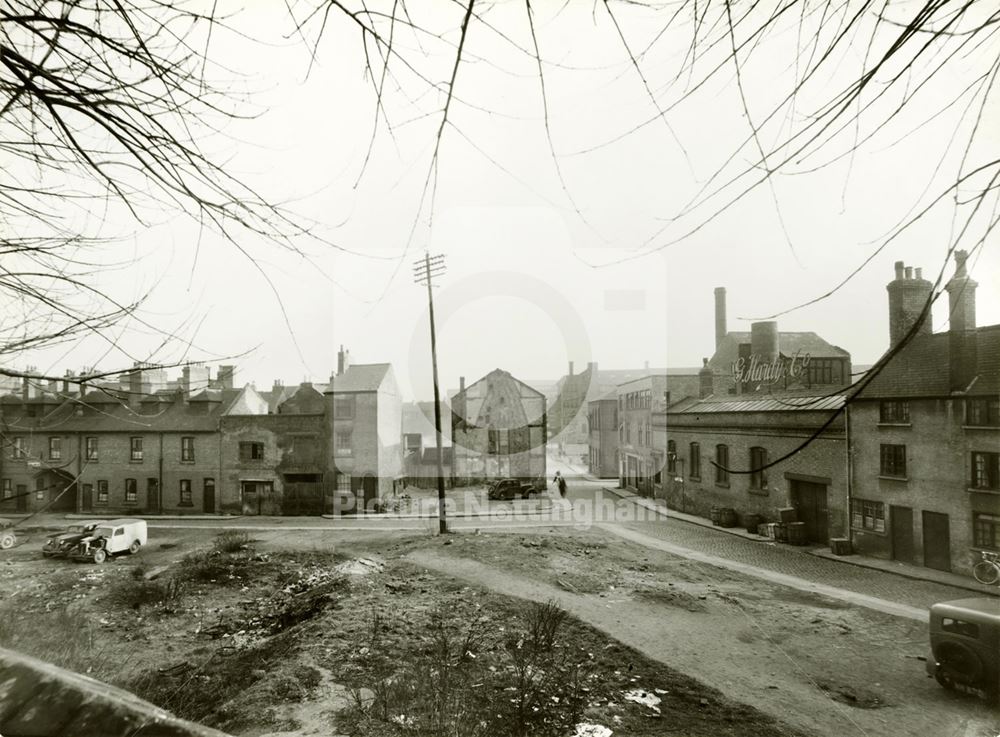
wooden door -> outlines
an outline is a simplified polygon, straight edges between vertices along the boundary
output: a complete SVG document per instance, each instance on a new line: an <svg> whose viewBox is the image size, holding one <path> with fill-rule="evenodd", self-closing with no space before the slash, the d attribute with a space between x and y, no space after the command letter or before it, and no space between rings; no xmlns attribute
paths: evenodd
<svg viewBox="0 0 1000 737"><path fill-rule="evenodd" d="M16 486L16 512L26 512L28 507L28 494L27 485L20 484Z"/></svg>
<svg viewBox="0 0 1000 737"><path fill-rule="evenodd" d="M828 543L828 525L827 486L823 484L798 480L792 480L791 485L791 495L792 505L796 508L799 521L803 522L807 541L818 543Z"/></svg>
<svg viewBox="0 0 1000 737"><path fill-rule="evenodd" d="M152 478L147 478L147 507L150 513L155 513L159 512L160 506L159 483L159 479L154 477Z"/></svg>
<svg viewBox="0 0 1000 737"><path fill-rule="evenodd" d="M206 513L215 513L215 481L211 478L204 479L203 496L203 511Z"/></svg>
<svg viewBox="0 0 1000 737"><path fill-rule="evenodd" d="M82 511L91 511L93 504L93 485L88 483L82 484Z"/></svg>
<svg viewBox="0 0 1000 737"><path fill-rule="evenodd" d="M364 478L363 486L364 496L364 508L365 512L374 511L374 501L377 496L377 480L375 476L371 474L367 474Z"/></svg>
<svg viewBox="0 0 1000 737"><path fill-rule="evenodd" d="M890 505L891 551L893 560L913 564L915 560L915 551L913 529L913 508Z"/></svg>
<svg viewBox="0 0 1000 737"><path fill-rule="evenodd" d="M950 541L949 518L947 514L927 511L922 511L923 527L923 544L924 566L933 569L951 572L950 553Z"/></svg>

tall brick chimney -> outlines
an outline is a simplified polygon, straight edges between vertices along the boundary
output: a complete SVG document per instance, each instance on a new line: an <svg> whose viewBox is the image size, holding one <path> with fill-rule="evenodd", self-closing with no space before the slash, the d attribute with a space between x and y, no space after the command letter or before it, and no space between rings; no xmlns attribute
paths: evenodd
<svg viewBox="0 0 1000 737"><path fill-rule="evenodd" d="M568 365L568 373L569 377L574 375L574 362L569 360Z"/></svg>
<svg viewBox="0 0 1000 737"><path fill-rule="evenodd" d="M975 299L977 283L968 276L966 263L968 256L967 251L955 251L956 269L955 274L946 286L949 296L949 365L950 389L957 391L965 390L976 374L978 359L978 348L976 334Z"/></svg>
<svg viewBox="0 0 1000 737"><path fill-rule="evenodd" d="M726 302L726 289L723 287L718 287L714 289L715 301L715 347L718 348L727 333Z"/></svg>
<svg viewBox="0 0 1000 737"><path fill-rule="evenodd" d="M904 262L898 260L895 264L895 278L887 286L889 305L890 347L897 345L919 319L924 308L930 298L933 288L930 282L922 278L921 269L917 269L915 277L912 267L905 267ZM918 328L918 335L930 335L932 331L931 317L929 313Z"/></svg>

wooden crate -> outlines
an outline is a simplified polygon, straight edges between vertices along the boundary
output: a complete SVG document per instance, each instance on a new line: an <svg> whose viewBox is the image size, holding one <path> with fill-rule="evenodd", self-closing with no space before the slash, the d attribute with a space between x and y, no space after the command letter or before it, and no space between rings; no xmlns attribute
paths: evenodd
<svg viewBox="0 0 1000 737"><path fill-rule="evenodd" d="M831 538L830 541L832 554L840 556L852 554L851 541L847 538Z"/></svg>
<svg viewBox="0 0 1000 737"><path fill-rule="evenodd" d="M782 523L790 523L798 521L797 509L793 507L786 508L782 508L778 510L779 514L779 521Z"/></svg>

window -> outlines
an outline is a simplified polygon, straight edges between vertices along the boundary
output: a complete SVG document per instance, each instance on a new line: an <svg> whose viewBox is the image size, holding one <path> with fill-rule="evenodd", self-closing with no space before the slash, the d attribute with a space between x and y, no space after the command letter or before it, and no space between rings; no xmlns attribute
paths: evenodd
<svg viewBox="0 0 1000 737"><path fill-rule="evenodd" d="M2 486L2 499L10 499L13 495L12 483L10 479L3 479Z"/></svg>
<svg viewBox="0 0 1000 737"><path fill-rule="evenodd" d="M868 530L881 533L885 532L885 503L855 498L851 500L851 526L856 529Z"/></svg>
<svg viewBox="0 0 1000 737"><path fill-rule="evenodd" d="M729 485L729 453L728 446L723 444L716 445L716 458L715 481L717 485Z"/></svg>
<svg viewBox="0 0 1000 737"><path fill-rule="evenodd" d="M109 495L108 480L97 480L97 495L96 504L107 505L109 500Z"/></svg>
<svg viewBox="0 0 1000 737"><path fill-rule="evenodd" d="M942 618L941 625L942 632L956 634L975 639L979 639L979 627L976 623L968 622L947 617Z"/></svg>
<svg viewBox="0 0 1000 737"><path fill-rule="evenodd" d="M241 461L260 460L264 460L264 445L262 442L250 441L248 442L239 442L239 457ZM338 439L340 434L338 431Z"/></svg>
<svg viewBox="0 0 1000 737"><path fill-rule="evenodd" d="M37 501L45 501L45 491L47 486L43 477L37 477L36 480L36 484L35 497Z"/></svg>
<svg viewBox="0 0 1000 737"><path fill-rule="evenodd" d="M985 426L996 427L1000 426L1000 397L996 398L971 398L966 400L966 419L965 424L971 426Z"/></svg>
<svg viewBox="0 0 1000 737"><path fill-rule="evenodd" d="M137 483L135 478L127 478L125 481L125 503L133 503L137 502Z"/></svg>
<svg viewBox="0 0 1000 737"><path fill-rule="evenodd" d="M996 550L1000 550L1000 515L994 515L983 513L973 513L973 543L976 548L986 548Z"/></svg>
<svg viewBox="0 0 1000 737"><path fill-rule="evenodd" d="M752 447L750 450L750 488L757 490L767 490L767 481L766 466L768 462L767 452L765 448L759 447Z"/></svg>
<svg viewBox="0 0 1000 737"><path fill-rule="evenodd" d="M351 456L353 452L351 437L351 432L347 430L336 430L335 455L340 456ZM491 447L493 447L494 437L495 430L490 430L490 437ZM494 450L490 452L496 452Z"/></svg>
<svg viewBox="0 0 1000 737"><path fill-rule="evenodd" d="M977 489L984 489L995 490L1000 489L1000 453L992 452L972 451L971 456L971 487Z"/></svg>
<svg viewBox="0 0 1000 737"><path fill-rule="evenodd" d="M880 476L899 478L906 478L906 446L902 445L880 444Z"/></svg>
<svg viewBox="0 0 1000 737"><path fill-rule="evenodd" d="M689 462L690 468L689 473L689 477L696 480L701 478L701 470L700 447L699 443L694 442L689 445Z"/></svg>
<svg viewBox="0 0 1000 737"><path fill-rule="evenodd" d="M194 453L194 437L181 437L181 462L194 462L195 458Z"/></svg>
<svg viewBox="0 0 1000 737"><path fill-rule="evenodd" d="M355 398L352 394L348 396L336 396L334 399L334 417L340 419L344 419L353 418L355 413Z"/></svg>
<svg viewBox="0 0 1000 737"><path fill-rule="evenodd" d="M131 461L143 461L143 437L130 437L130 457Z"/></svg>
<svg viewBox="0 0 1000 737"><path fill-rule="evenodd" d="M904 400L880 401L880 413L879 422L890 424L907 424L910 422L908 401Z"/></svg>
<svg viewBox="0 0 1000 737"><path fill-rule="evenodd" d="M337 475L337 490L347 492L351 491L351 476L348 474L344 474L342 473Z"/></svg>
<svg viewBox="0 0 1000 737"><path fill-rule="evenodd" d="M54 460L61 460L62 437L58 436L51 436L48 441L49 447L49 459Z"/></svg>
<svg viewBox="0 0 1000 737"><path fill-rule="evenodd" d="M180 484L179 497L179 506L193 506L191 488L191 481L188 479L181 479L179 483Z"/></svg>
<svg viewBox="0 0 1000 737"><path fill-rule="evenodd" d="M90 436L85 438L85 458L89 461L98 461L98 438L94 436Z"/></svg>
<svg viewBox="0 0 1000 737"><path fill-rule="evenodd" d="M16 436L12 438L11 458L16 459L22 459L26 458L26 452L24 442L24 438L20 436Z"/></svg>
<svg viewBox="0 0 1000 737"><path fill-rule="evenodd" d="M676 444L674 440L668 440L667 447L667 471L672 474L676 473L676 463L677 457L676 448Z"/></svg>

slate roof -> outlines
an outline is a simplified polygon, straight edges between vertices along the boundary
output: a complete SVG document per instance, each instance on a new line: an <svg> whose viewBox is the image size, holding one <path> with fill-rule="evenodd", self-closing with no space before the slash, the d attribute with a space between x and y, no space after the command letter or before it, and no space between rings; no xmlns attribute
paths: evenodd
<svg viewBox="0 0 1000 737"><path fill-rule="evenodd" d="M915 337L897 354L889 362L861 392L858 398L927 397L951 396L950 365L951 335L947 332L933 334ZM977 395L1000 395L1000 325L979 327L975 332L976 336L977 359L974 377L962 393Z"/></svg>
<svg viewBox="0 0 1000 737"><path fill-rule="evenodd" d="M5 413L5 418L9 431L82 433L117 432L145 433L150 432L209 432L217 430L223 405L221 401L201 402L193 405L178 402L162 405L154 412L146 413L139 408L132 408L122 404L106 404L95 410L91 409L81 415L77 415L78 402L68 401L43 417L13 416Z"/></svg>
<svg viewBox="0 0 1000 737"><path fill-rule="evenodd" d="M810 354L811 358L850 358L850 354L842 348L828 343L814 332L783 332L779 333L778 345L781 355L790 356L799 351ZM731 364L739 358L739 345L751 342L751 332L729 332L722 340L708 363L712 368L718 370L729 371Z"/></svg>
<svg viewBox="0 0 1000 737"><path fill-rule="evenodd" d="M391 369L391 363L375 363L373 364L351 364L343 374L332 377L332 381L325 393L370 392L374 392L378 390Z"/></svg>

